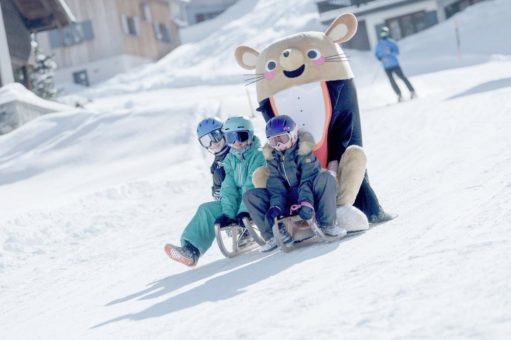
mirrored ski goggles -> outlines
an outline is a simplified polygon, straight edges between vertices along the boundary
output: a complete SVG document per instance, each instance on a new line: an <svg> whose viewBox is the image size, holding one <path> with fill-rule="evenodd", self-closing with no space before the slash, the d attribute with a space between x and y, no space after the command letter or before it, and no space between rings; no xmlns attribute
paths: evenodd
<svg viewBox="0 0 511 340"><path fill-rule="evenodd" d="M284 133L279 135L273 136L268 138L268 143L269 143L271 147L275 148L281 145L289 143L291 140L291 135L288 133Z"/></svg>
<svg viewBox="0 0 511 340"><path fill-rule="evenodd" d="M242 143L248 141L250 137L250 135L249 131L232 131L230 132L225 132L225 134L226 140L228 144L233 144L237 141L241 142Z"/></svg>
<svg viewBox="0 0 511 340"><path fill-rule="evenodd" d="M210 148L213 143L217 143L221 141L224 137L224 135L220 129L216 129L218 130L214 130L209 133L205 135L200 137L199 140L200 144L205 148Z"/></svg>

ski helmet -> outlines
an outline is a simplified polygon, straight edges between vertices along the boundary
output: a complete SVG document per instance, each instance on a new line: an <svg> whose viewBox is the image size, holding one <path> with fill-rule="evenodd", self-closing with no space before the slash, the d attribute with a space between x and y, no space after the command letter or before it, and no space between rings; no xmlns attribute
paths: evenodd
<svg viewBox="0 0 511 340"><path fill-rule="evenodd" d="M270 146L278 150L282 151L292 146L296 142L297 138L297 126L293 119L289 116L285 115L280 115L270 119L267 123L265 131L268 142Z"/></svg>
<svg viewBox="0 0 511 340"><path fill-rule="evenodd" d="M226 120L222 128L222 130L224 133L228 144L233 144L237 141L243 142L247 141L251 141L253 138L253 125L251 121L247 118L243 116L234 116L236 117L231 117Z"/></svg>
<svg viewBox="0 0 511 340"><path fill-rule="evenodd" d="M381 38L385 38L389 36L390 35L390 31L388 27L387 26L383 26L380 31L380 36Z"/></svg>
<svg viewBox="0 0 511 340"><path fill-rule="evenodd" d="M197 129L197 138L199 138L215 130L219 130L222 129L223 124L222 123L218 118L208 118L204 119L198 124Z"/></svg>
<svg viewBox="0 0 511 340"><path fill-rule="evenodd" d="M199 123L197 127L197 136L200 144L210 152L214 153L219 151L225 147L225 140L224 135L221 129L223 125L219 119L215 118L206 118ZM218 143L223 142L220 144Z"/></svg>

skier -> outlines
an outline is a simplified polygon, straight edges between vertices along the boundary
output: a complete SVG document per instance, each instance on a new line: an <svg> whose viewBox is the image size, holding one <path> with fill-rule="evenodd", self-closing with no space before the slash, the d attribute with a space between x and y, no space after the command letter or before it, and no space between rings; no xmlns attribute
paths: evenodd
<svg viewBox="0 0 511 340"><path fill-rule="evenodd" d="M389 38L389 27L383 27L380 32L380 39L376 47L375 54L376 58L381 61L394 91L398 97L398 102L402 102L403 98L400 89L393 76L394 72L399 78L401 78L410 92L410 99L416 98L416 93L414 88L403 72L399 64L398 58L399 52L399 48L397 44L393 39Z"/></svg>
<svg viewBox="0 0 511 340"><path fill-rule="evenodd" d="M249 189L253 188L251 177L255 169L265 164L263 153L259 150L260 146L259 139L253 134L253 125L247 118L239 116L228 118L222 127L223 138L228 146L229 151L223 160L225 176L218 196L220 200L204 203L200 205L195 215L182 233L181 240L181 247L170 244L165 245L165 251L170 258L189 266L195 266L200 256L204 254L210 247L215 238L214 224L219 224L221 228L236 223L242 225L242 219L249 216L246 208L241 199L243 194ZM220 132L215 132L217 136L209 134L212 141L219 140ZM203 138L204 145L208 144L207 138Z"/></svg>
<svg viewBox="0 0 511 340"><path fill-rule="evenodd" d="M298 131L297 125L291 117L286 115L280 115L269 120L266 125L266 131L267 143L263 150L269 172L266 188L256 188L249 191L244 195L244 201L253 219L260 230L262 235L267 241L261 248L262 252L271 251L277 247L277 242L272 233L272 228L276 217L289 214L290 207L295 204L299 205L298 215L305 220L309 220L315 215L319 226L327 236L339 236L347 231L335 225L336 217L336 179L326 171L321 171L321 166L313 151L315 143L311 134L302 130ZM283 238L284 242L292 240L288 234L284 233Z"/></svg>

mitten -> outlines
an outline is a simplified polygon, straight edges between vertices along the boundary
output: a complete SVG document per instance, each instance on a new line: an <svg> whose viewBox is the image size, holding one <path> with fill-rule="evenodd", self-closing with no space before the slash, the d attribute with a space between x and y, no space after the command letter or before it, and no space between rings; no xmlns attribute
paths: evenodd
<svg viewBox="0 0 511 340"><path fill-rule="evenodd" d="M221 227L225 227L230 225L234 223L236 223L236 221L224 214L222 214L215 220L215 224L217 224Z"/></svg>
<svg viewBox="0 0 511 340"><path fill-rule="evenodd" d="M245 218L249 218L250 220L250 216L248 212L241 212L236 216L236 220L238 224L240 227L244 227L243 220Z"/></svg>
<svg viewBox="0 0 511 340"><path fill-rule="evenodd" d="M314 209L312 205L310 203L306 202L301 202L301 208L300 208L298 213L300 217L304 220L310 220L314 215Z"/></svg>

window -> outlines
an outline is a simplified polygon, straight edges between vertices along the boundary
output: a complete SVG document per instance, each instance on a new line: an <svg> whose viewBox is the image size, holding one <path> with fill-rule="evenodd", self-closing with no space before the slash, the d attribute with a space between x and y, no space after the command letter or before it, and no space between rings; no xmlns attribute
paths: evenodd
<svg viewBox="0 0 511 340"><path fill-rule="evenodd" d="M140 20L136 17L131 17L124 15L122 15L122 19L123 31L127 34L135 36L138 36L140 32L139 21Z"/></svg>
<svg viewBox="0 0 511 340"><path fill-rule="evenodd" d="M83 70L72 73L74 83L85 86L89 86L90 85L87 72L86 70Z"/></svg>
<svg viewBox="0 0 511 340"><path fill-rule="evenodd" d="M437 23L437 17L435 11L430 12L420 11L397 17L386 20L386 24L389 28L391 33L391 37L397 40L401 39L405 37L413 34L425 29Z"/></svg>
<svg viewBox="0 0 511 340"><path fill-rule="evenodd" d="M153 26L155 37L158 40L166 43L170 43L171 41L170 33L169 29L165 24L157 22L153 22Z"/></svg>
<svg viewBox="0 0 511 340"><path fill-rule="evenodd" d="M210 12L208 13L199 13L195 15L196 24L204 21L209 20L217 16L223 12Z"/></svg>
<svg viewBox="0 0 511 340"><path fill-rule="evenodd" d="M149 3L145 2L140 5L141 9L141 14L142 20L149 22L153 21L152 20L151 10L150 7Z"/></svg>
<svg viewBox="0 0 511 340"><path fill-rule="evenodd" d="M49 31L49 38L51 49L56 48L72 46L87 41L92 40L94 36L92 24L90 20L84 21L84 22L72 24L59 29L54 29Z"/></svg>
<svg viewBox="0 0 511 340"><path fill-rule="evenodd" d="M458 12L462 11L463 10L469 6L485 0L461 0L450 4L451 5L447 5L444 9L446 17L447 18L449 18Z"/></svg>

